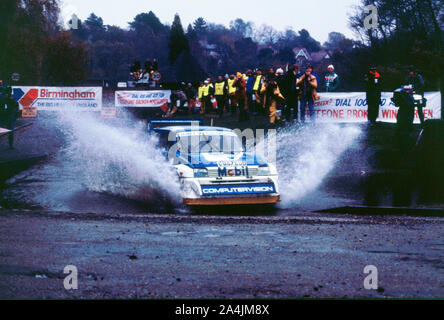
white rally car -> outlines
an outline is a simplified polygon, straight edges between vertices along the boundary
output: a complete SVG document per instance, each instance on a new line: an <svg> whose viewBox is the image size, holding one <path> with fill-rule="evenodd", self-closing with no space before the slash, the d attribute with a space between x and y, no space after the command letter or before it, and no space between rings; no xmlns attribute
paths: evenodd
<svg viewBox="0 0 444 320"><path fill-rule="evenodd" d="M166 149L165 154L172 165L176 168L182 188L182 195L184 204L190 206L274 204L280 202L280 196L278 186L278 175L275 165L263 161L257 154L245 152L240 139L233 130L224 128L199 126L193 125L191 121L160 120L149 122L149 129L159 135L160 145Z"/></svg>

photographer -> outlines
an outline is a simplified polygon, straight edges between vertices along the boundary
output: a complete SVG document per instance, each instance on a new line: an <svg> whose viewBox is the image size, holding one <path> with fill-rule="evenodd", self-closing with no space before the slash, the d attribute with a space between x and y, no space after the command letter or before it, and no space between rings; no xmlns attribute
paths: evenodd
<svg viewBox="0 0 444 320"><path fill-rule="evenodd" d="M275 77L269 76L263 84L262 88L260 93L264 95L264 105L269 111L270 124L273 125L280 121L280 117L276 114L278 102L286 99L284 97L281 93L277 82Z"/></svg>
<svg viewBox="0 0 444 320"><path fill-rule="evenodd" d="M375 66L370 66L368 72L365 76L364 80L366 85L366 96L368 107L368 119L371 125L374 125L379 115L379 110L381 102L381 75L377 70Z"/></svg>
<svg viewBox="0 0 444 320"><path fill-rule="evenodd" d="M406 80L406 84L412 86L414 92L422 96L424 102L424 85L425 87L424 81L422 77L419 73L415 72L415 68L412 64L408 69L409 73ZM423 109L425 106L423 103L422 105L418 105L418 114L422 125L424 124L425 120Z"/></svg>
<svg viewBox="0 0 444 320"><path fill-rule="evenodd" d="M304 123L306 115L306 105L308 104L310 115L310 119L313 123L315 121L314 102L317 98L317 93L316 88L317 90L318 84L316 78L313 74L313 67L310 65L308 65L304 74L298 80L296 85L301 87L301 101L300 110L301 122Z"/></svg>

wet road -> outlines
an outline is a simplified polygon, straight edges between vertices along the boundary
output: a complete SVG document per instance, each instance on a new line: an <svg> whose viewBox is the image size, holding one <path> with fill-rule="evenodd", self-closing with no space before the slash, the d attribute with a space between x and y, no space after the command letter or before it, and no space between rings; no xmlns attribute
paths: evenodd
<svg viewBox="0 0 444 320"><path fill-rule="evenodd" d="M176 203L177 194L173 179L166 178L167 166L156 158L153 145L146 136L145 127L139 123L117 127L92 119L81 122L68 120L60 127L52 122L38 122L31 129L17 137L17 148L14 152L0 148L0 201L0 298L349 298L444 298L444 254L443 181L437 174L424 178L415 165L414 154L400 154L393 150L393 127L382 125L372 129L361 126L340 125L284 129L277 134L277 156L283 202L277 212L258 212L257 208L221 208L216 212L206 212L195 215ZM404 214L402 207L413 209L442 209L435 217L353 215L357 212L335 211L349 214L312 213L333 207L367 206L397 206L396 214ZM63 268L73 264L79 271L79 290L65 291ZM366 290L364 268L368 265L377 266L379 273L379 290ZM42 158L46 159L35 166L32 160L19 167L18 160Z"/></svg>
<svg viewBox="0 0 444 320"><path fill-rule="evenodd" d="M31 212L2 210L0 214L0 298L344 298L374 297L379 298L444 298L444 219L407 217L304 214L295 214L291 217L264 216L260 217L233 217L178 215L114 215ZM74 291L65 290L63 284L63 268L68 265L77 266L79 273L79 289ZM379 290L366 290L363 283L366 276L363 271L368 264L378 267Z"/></svg>

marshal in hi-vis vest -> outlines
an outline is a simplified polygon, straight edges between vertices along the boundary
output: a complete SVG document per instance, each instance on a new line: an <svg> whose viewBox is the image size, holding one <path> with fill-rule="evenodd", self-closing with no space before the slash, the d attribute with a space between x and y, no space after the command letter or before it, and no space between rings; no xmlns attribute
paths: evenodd
<svg viewBox="0 0 444 320"><path fill-rule="evenodd" d="M209 93L210 85L205 85L203 88L203 96L206 97L210 94Z"/></svg>
<svg viewBox="0 0 444 320"><path fill-rule="evenodd" d="M228 82L229 94L233 94L236 93L236 87L233 86L233 84L235 80L233 79L228 79Z"/></svg>
<svg viewBox="0 0 444 320"><path fill-rule="evenodd" d="M262 78L262 75L258 75L256 78L253 88L253 91L258 91L260 90L260 86Z"/></svg>
<svg viewBox="0 0 444 320"><path fill-rule="evenodd" d="M224 94L224 90L225 82L217 82L219 83L215 83L215 95L220 96Z"/></svg>

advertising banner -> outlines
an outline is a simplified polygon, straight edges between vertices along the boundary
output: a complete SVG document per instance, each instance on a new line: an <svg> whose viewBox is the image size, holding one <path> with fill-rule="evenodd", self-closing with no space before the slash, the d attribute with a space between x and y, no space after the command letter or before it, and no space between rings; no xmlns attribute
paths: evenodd
<svg viewBox="0 0 444 320"><path fill-rule="evenodd" d="M34 110L35 107L37 111L56 111L71 109L78 109L84 111L100 111L102 104L102 87L42 87L20 86L13 86L13 96L18 102L21 110Z"/></svg>
<svg viewBox="0 0 444 320"><path fill-rule="evenodd" d="M149 108L162 107L167 106L170 101L171 94L171 90L160 90L156 91L115 91L115 107L140 107Z"/></svg>
<svg viewBox="0 0 444 320"><path fill-rule="evenodd" d="M365 92L357 92L355 93L319 93L320 99L315 102L315 111L317 122L364 122L368 121L368 109ZM378 121L390 123L396 123L398 109L392 102L393 93L389 92L384 92L381 97L382 103L381 103ZM440 92L427 92L424 97L428 100L426 107L423 109L426 120L431 119L441 119L441 96ZM420 123L417 111L415 109L415 123ZM307 117L309 117L309 113L307 109Z"/></svg>

